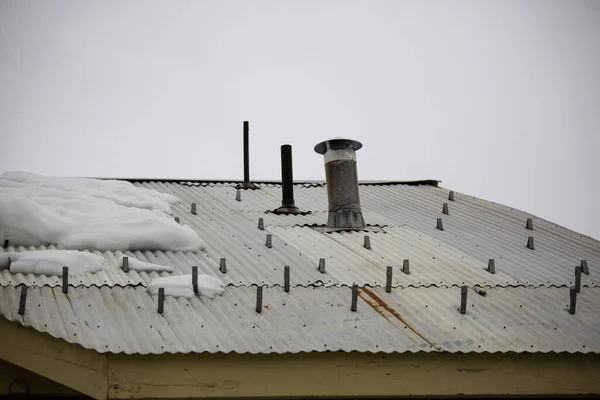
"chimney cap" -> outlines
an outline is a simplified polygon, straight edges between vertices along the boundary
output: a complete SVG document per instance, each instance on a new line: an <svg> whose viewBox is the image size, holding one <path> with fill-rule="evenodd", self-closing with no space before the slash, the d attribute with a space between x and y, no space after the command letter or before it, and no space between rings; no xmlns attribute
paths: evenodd
<svg viewBox="0 0 600 400"><path fill-rule="evenodd" d="M336 150L350 148L355 151L362 148L362 143L358 141L350 139L340 137L336 137L319 143L314 147L315 152L321 154L325 154L329 148ZM329 143L329 146L326 144Z"/></svg>

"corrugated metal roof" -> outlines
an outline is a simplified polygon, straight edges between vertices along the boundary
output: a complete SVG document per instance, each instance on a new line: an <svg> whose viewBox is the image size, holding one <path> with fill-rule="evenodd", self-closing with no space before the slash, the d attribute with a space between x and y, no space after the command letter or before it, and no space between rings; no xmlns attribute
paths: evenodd
<svg viewBox="0 0 600 400"><path fill-rule="evenodd" d="M327 188L318 182L295 185L296 204L309 215L282 216L267 212L280 206L280 185L265 183L257 190L241 190L241 201L236 201L236 183L147 181L134 184L176 195L182 202L174 207L174 215L199 233L207 245L205 252L193 253L152 251L134 252L95 252L109 260L109 270L72 279L68 297L52 287L61 286L61 278L16 274L0 271L0 314L63 339L103 352L150 353L175 352L248 352L253 353L317 351L447 351L452 352L543 351L600 352L600 315L593 306L600 301L600 283L597 276L600 259L600 242L520 211L457 193L451 203L446 189L427 185L383 184L360 185L360 193L365 221L376 229L354 232L321 233L309 227L327 223ZM117 263L123 254L145 261L174 267L174 275L191 273L191 267L197 264L201 273L217 276L229 285L224 296L213 299L166 299L165 315L156 314L156 300L147 294L144 287L151 279L168 273L122 272ZM583 275L576 315L567 314L568 289L574 282L574 266L587 259L591 275ZM487 287L488 296L480 297L470 290L469 301L474 301L465 316L455 310L459 301L459 285ZM271 308L259 315L253 310L255 284L265 285L265 304ZM18 285L31 286L25 316L18 316ZM354 282L362 286L358 313L349 311L350 288ZM292 294L285 294L281 289L284 265L291 266ZM393 290L390 295L383 290L387 265L393 267ZM496 275L485 271L489 258L495 259ZM218 271L221 256L227 258L227 275ZM410 274L401 273L403 259L410 259ZM316 271L320 258L326 259L326 274ZM526 249L527 236L535 236L535 250ZM533 217L534 231L525 229L526 218ZM365 234L370 236L371 250L362 247ZM436 230L436 219L442 217L445 231ZM273 248L265 247L266 234L272 234ZM450 215L442 215L442 203L449 203ZM28 251L36 248L10 247L5 251ZM265 230L258 230L258 218L264 218ZM190 203L196 203L197 215L190 214Z"/></svg>
<svg viewBox="0 0 600 400"><path fill-rule="evenodd" d="M11 286L0 289L0 312L7 318L51 335L99 352L148 354L201 352L282 353L337 351L385 352L581 352L600 352L600 288L583 289L578 297L576 314L572 315L567 312L569 293L568 288L488 288L485 298L469 290L467 314L459 314L460 288L416 288L394 289L390 294L380 287L360 289L357 313L350 311L351 292L349 288L329 287L297 287L286 293L279 287L264 288L263 310L260 314L255 311L255 287L229 287L224 294L212 300L202 297L190 299L166 297L163 315L157 313L156 296L150 296L143 287L72 288L66 296L58 289L47 287L29 288L25 316L17 315L20 289Z"/></svg>

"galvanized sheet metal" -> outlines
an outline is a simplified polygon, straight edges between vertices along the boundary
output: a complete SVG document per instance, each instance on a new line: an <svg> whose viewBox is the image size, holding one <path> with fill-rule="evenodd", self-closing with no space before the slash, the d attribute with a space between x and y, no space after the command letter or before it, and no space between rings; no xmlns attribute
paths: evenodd
<svg viewBox="0 0 600 400"><path fill-rule="evenodd" d="M30 288L24 316L18 315L19 287L0 287L0 313L7 319L100 352L153 354L194 352L283 353L338 351L383 352L543 352L598 353L600 349L600 288L585 289L579 294L576 314L572 315L566 311L570 291L565 288L488 288L485 298L469 290L467 314L462 315L458 312L460 288L417 288L395 289L389 294L381 288L364 287L360 291L357 313L349 310L351 294L349 288L327 287L294 288L289 294L278 288L265 288L262 313L258 314L254 309L256 288L230 286L225 293L212 299L198 297L191 299L166 297L164 314L158 314L156 296L150 296L143 287L72 288L67 295L54 287Z"/></svg>
<svg viewBox="0 0 600 400"><path fill-rule="evenodd" d="M295 185L296 204L309 215L284 216L265 212L279 207L281 199L280 185L262 184L258 190L241 190L241 202L236 201L235 183L179 183L157 182L135 182L136 185L174 194L181 200L172 213L200 234L207 246L205 252L193 253L151 251L119 252L94 252L109 260L109 270L76 278L66 297L60 290L61 278L14 274L0 270L0 313L7 318L99 352L129 353L226 352L272 353L318 351L412 352L417 351L479 352L536 352L541 351L600 352L599 280L600 242L517 210L457 193L454 202L448 201L448 190L426 185L360 185L365 222L379 228L357 232L322 233L309 227L327 223L327 194L324 185ZM122 255L173 267L174 275L191 273L191 266L198 265L200 273L218 277L228 285L225 295L212 299L167 298L163 316L156 313L156 299L148 295L144 287L151 279L168 273L121 272L117 264ZM586 258L591 275L582 275L582 289L574 316L565 311L569 301L568 287L574 283L574 266ZM465 316L457 312L461 285L487 287L485 298L469 289L469 306ZM19 284L30 286L25 317L17 315ZM266 285L263 314L254 312L255 284ZM361 286L358 313L349 312L350 288L354 282ZM291 266L292 294L282 292L284 265ZM386 266L393 266L393 292L384 293ZM495 276L485 270L490 257L497 263ZM411 274L401 273L402 260L410 259ZM535 236L535 251L524 248L528 236ZM227 274L218 271L221 256L227 259ZM324 275L316 270L321 257L327 261ZM526 218L533 217L534 231L525 229ZM444 220L444 232L434 228L438 217ZM365 234L370 236L371 250L362 247ZM266 234L272 234L273 248L265 247ZM46 248L9 248L5 251L26 251ZM441 214L443 203L448 202L450 215ZM197 215L190 214L190 203L196 202ZM258 230L258 218L264 218L265 230Z"/></svg>

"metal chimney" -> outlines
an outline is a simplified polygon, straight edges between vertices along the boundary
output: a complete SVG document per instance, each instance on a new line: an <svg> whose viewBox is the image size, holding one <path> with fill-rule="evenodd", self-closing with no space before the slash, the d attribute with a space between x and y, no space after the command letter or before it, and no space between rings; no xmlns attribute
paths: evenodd
<svg viewBox="0 0 600 400"><path fill-rule="evenodd" d="M361 143L354 140L342 138L335 138L316 144L314 150L324 156L329 207L327 229L364 229L365 225L360 204L356 160L356 151L362 147Z"/></svg>

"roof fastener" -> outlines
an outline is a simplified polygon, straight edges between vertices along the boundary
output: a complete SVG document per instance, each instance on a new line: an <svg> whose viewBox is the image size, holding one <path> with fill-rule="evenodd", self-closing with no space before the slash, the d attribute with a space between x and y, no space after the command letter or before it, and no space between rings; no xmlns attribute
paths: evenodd
<svg viewBox="0 0 600 400"><path fill-rule="evenodd" d="M454 196L454 191L450 191L449 194L448 200L451 201L455 201Z"/></svg>
<svg viewBox="0 0 600 400"><path fill-rule="evenodd" d="M443 211L442 209L443 214L448 215L449 215L448 203L443 203Z"/></svg>
<svg viewBox="0 0 600 400"><path fill-rule="evenodd" d="M157 310L159 314L162 314L164 310L165 292L164 288L160 287L162 288L159 288L158 299L158 310Z"/></svg>
<svg viewBox="0 0 600 400"><path fill-rule="evenodd" d="M408 259L404 259L403 262L402 272L408 275L409 273L410 275L410 263Z"/></svg>
<svg viewBox="0 0 600 400"><path fill-rule="evenodd" d="M223 274L227 273L226 258L220 258L220 264L219 269Z"/></svg>
<svg viewBox="0 0 600 400"><path fill-rule="evenodd" d="M370 238L367 234L365 237L364 235L364 242L363 247L370 250L371 249Z"/></svg>
<svg viewBox="0 0 600 400"><path fill-rule="evenodd" d="M272 248L272 236L271 234L267 234L266 237L266 244L265 244L267 248Z"/></svg>
<svg viewBox="0 0 600 400"><path fill-rule="evenodd" d="M467 300L468 289L466 285L463 285L461 288L461 298L460 313L462 314L466 314Z"/></svg>
<svg viewBox="0 0 600 400"><path fill-rule="evenodd" d="M581 264L582 272L587 275L591 274L589 272L588 264L586 260L581 260Z"/></svg>
<svg viewBox="0 0 600 400"><path fill-rule="evenodd" d="M392 288L392 282L393 270L392 266L387 266L386 271L386 282L385 291L388 293L390 293Z"/></svg>
<svg viewBox="0 0 600 400"><path fill-rule="evenodd" d="M23 316L25 312L25 308L27 296L27 290L28 290L27 286L23 285L21 288L20 298L18 312L19 315Z"/></svg>
<svg viewBox="0 0 600 400"><path fill-rule="evenodd" d="M318 271L322 273L325 273L325 258L320 258L319 260Z"/></svg>
<svg viewBox="0 0 600 400"><path fill-rule="evenodd" d="M488 264L488 266L487 271L492 274L495 274L495 260L493 259L489 259Z"/></svg>
<svg viewBox="0 0 600 400"><path fill-rule="evenodd" d="M436 228L439 230L443 231L444 230L442 220L442 218L437 218L437 224Z"/></svg>
<svg viewBox="0 0 600 400"><path fill-rule="evenodd" d="M62 281L63 279L62 286L62 291L63 293L67 293L68 291L69 280L68 271L68 266L63 266L62 269Z"/></svg>
<svg viewBox="0 0 600 400"><path fill-rule="evenodd" d="M356 312L357 308L358 290L358 286L357 284L353 284L352 289L351 308L351 310L352 312Z"/></svg>
<svg viewBox="0 0 600 400"><path fill-rule="evenodd" d="M290 290L290 267L288 266L284 266L284 290L285 292L289 292Z"/></svg>
<svg viewBox="0 0 600 400"><path fill-rule="evenodd" d="M581 289L581 276L582 270L581 266L577 266L576 268L575 266L575 284L576 292L579 293Z"/></svg>
<svg viewBox="0 0 600 400"><path fill-rule="evenodd" d="M256 312L261 314L262 310L263 290L263 287L261 286L257 286L256 297Z"/></svg>
<svg viewBox="0 0 600 400"><path fill-rule="evenodd" d="M129 272L130 270L129 266L128 257L127 256L123 256L122 261L122 266L123 272Z"/></svg>
<svg viewBox="0 0 600 400"><path fill-rule="evenodd" d="M199 291L198 288L198 266L192 266L192 283L194 294L197 295Z"/></svg>
<svg viewBox="0 0 600 400"><path fill-rule="evenodd" d="M577 291L575 287L571 287L570 290L570 300L569 313L571 314L575 314L576 310Z"/></svg>
<svg viewBox="0 0 600 400"><path fill-rule="evenodd" d="M236 201L241 202L241 191L238 189L236 192Z"/></svg>
<svg viewBox="0 0 600 400"><path fill-rule="evenodd" d="M176 223L180 224L180 218L179 217L175 217L174 219Z"/></svg>
<svg viewBox="0 0 600 400"><path fill-rule="evenodd" d="M526 229L531 230L533 230L533 222L532 218L527 218L526 223Z"/></svg>
<svg viewBox="0 0 600 400"><path fill-rule="evenodd" d="M197 213L196 207L196 203L191 203L191 214L196 215Z"/></svg>
<svg viewBox="0 0 600 400"><path fill-rule="evenodd" d="M264 230L264 220L261 216L258 220L258 229L260 230Z"/></svg>
<svg viewBox="0 0 600 400"><path fill-rule="evenodd" d="M534 250L534 237L529 235L526 247L529 249Z"/></svg>

